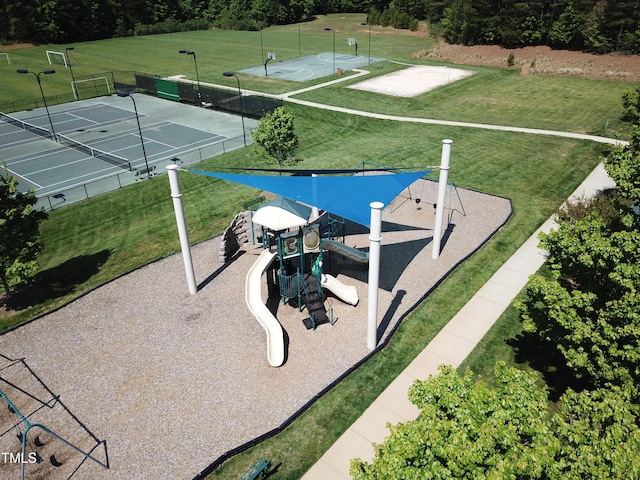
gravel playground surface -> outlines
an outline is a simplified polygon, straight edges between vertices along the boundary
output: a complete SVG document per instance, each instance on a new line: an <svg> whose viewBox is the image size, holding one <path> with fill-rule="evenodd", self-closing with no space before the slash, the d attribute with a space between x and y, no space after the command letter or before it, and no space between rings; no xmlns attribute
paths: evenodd
<svg viewBox="0 0 640 480"><path fill-rule="evenodd" d="M269 367L266 356L266 334L244 304L245 275L262 250L258 248L243 253L224 266L218 260L219 236L193 247L192 254L200 291L189 296L181 254L176 254L139 269L97 289L57 311L0 336L0 353L11 358L24 358L33 373L18 365L13 380L26 383L35 373L94 436L107 442L109 470L86 460L72 477L86 479L191 479L226 452L277 427L369 353L366 347L367 300L366 281L368 268L332 253L329 262L332 274L345 284L357 286L360 301L355 308L333 297L327 300L337 320L334 325L323 324L314 331L304 328L305 312L279 302L276 314L288 337L287 362L280 368ZM509 200L462 189L450 190L445 219L448 223L439 260L430 258L437 183L420 179L393 201L383 212L379 309L379 339L383 342L400 320L453 268L472 253L506 222L512 212ZM97 442L81 428L69 428L77 423L68 414L48 415L46 425L55 432L64 430L67 440L89 450ZM62 467L53 467L47 456L42 464L26 464L26 472L40 472L32 478L68 478ZM354 224L347 224L345 244L368 250L368 231ZM66 454L67 465L79 465L83 457L53 439L59 455ZM0 436L0 449L8 448L7 441L19 445L14 434ZM31 419L39 422L39 411Z"/></svg>

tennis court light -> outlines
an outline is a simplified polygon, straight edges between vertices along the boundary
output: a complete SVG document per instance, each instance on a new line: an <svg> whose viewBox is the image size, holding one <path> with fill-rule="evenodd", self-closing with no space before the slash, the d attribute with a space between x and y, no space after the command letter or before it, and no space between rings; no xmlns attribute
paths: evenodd
<svg viewBox="0 0 640 480"><path fill-rule="evenodd" d="M69 58L69 53L67 52L72 51L76 49L73 47L68 47L66 48L65 49L65 56L68 67L69 68L72 80L72 91L76 100L80 100L79 92L77 89L77 87L73 73L71 62Z"/></svg>
<svg viewBox="0 0 640 480"><path fill-rule="evenodd" d="M336 33L334 29L327 27L325 27L324 31L329 31L333 32L333 72L335 75L336 71L335 61L336 47Z"/></svg>
<svg viewBox="0 0 640 480"><path fill-rule="evenodd" d="M368 63L370 66L371 62L371 24L368 22L361 22L362 27L363 26L368 26Z"/></svg>
<svg viewBox="0 0 640 480"><path fill-rule="evenodd" d="M52 121L48 108L40 79L40 75L44 74L47 75L51 74L55 74L55 70L47 70L37 73L30 71L26 69L16 69L17 73L22 74L32 74L36 77L40 90L42 98L45 108L51 129L52 140L57 142L57 138Z"/></svg>
<svg viewBox="0 0 640 480"><path fill-rule="evenodd" d="M151 172L149 168L145 147L142 133L136 103L134 98L127 92L121 92L116 93L120 97L128 97L132 100L136 117L140 138L146 169L147 174L147 178L151 178Z"/></svg>
<svg viewBox="0 0 640 480"><path fill-rule="evenodd" d="M240 82L239 78L235 73L227 71L222 74L226 77L235 77L237 81L238 88L238 92L240 104L240 109L242 122L242 126L244 146L248 145L247 144L246 141L246 137L244 119L242 99L242 95L240 86Z"/></svg>
<svg viewBox="0 0 640 480"><path fill-rule="evenodd" d="M198 69L197 63L196 54L194 51L190 50L179 50L179 53L193 56L196 74L197 79L198 91L198 95L199 105L200 107L204 107L204 103L202 101L201 91L200 84Z"/></svg>

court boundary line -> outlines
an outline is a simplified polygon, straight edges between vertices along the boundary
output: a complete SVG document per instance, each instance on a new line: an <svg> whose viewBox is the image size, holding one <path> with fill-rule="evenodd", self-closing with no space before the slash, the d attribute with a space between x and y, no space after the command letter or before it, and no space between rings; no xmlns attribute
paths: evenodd
<svg viewBox="0 0 640 480"><path fill-rule="evenodd" d="M39 188L42 188L42 186L35 182L30 180L26 177L15 172L5 165L5 169L12 175L10 176L16 177L23 180L31 185L35 185L34 192Z"/></svg>

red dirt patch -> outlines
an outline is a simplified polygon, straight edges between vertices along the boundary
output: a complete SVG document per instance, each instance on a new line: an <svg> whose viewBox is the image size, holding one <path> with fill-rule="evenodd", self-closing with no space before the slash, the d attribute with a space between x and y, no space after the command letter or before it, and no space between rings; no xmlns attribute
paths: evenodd
<svg viewBox="0 0 640 480"><path fill-rule="evenodd" d="M573 51L559 50L554 50L546 46L525 47L514 49L508 49L497 46L474 46L468 47L441 43L431 49L419 51L412 55L416 58L442 60L460 64L501 67L507 67L507 62L511 53L513 53L513 68L520 69L522 75L545 74L584 77L598 79L640 80L640 56L616 54L600 55Z"/></svg>

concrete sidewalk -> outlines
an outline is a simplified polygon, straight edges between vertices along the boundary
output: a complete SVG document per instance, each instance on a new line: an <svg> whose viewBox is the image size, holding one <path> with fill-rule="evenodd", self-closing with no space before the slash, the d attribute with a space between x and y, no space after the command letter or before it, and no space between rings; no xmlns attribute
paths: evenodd
<svg viewBox="0 0 640 480"><path fill-rule="evenodd" d="M349 479L349 468L350 460L357 457L370 462L374 455L372 442L381 443L388 434L386 425L415 419L420 411L408 400L407 393L414 380L423 380L437 372L438 366L447 364L458 367L510 304L514 298L525 286L530 275L534 274L545 262L545 252L538 248L538 236L540 232L547 232L555 226L553 219L548 219L488 281L414 360L388 387L302 478L308 480ZM615 186L601 163L576 190L570 199L594 195L597 191Z"/></svg>

